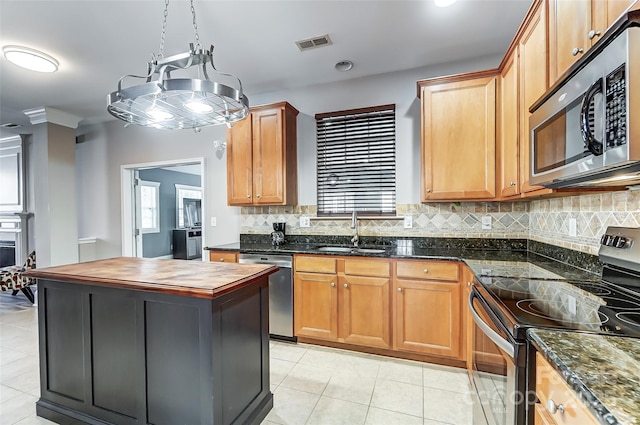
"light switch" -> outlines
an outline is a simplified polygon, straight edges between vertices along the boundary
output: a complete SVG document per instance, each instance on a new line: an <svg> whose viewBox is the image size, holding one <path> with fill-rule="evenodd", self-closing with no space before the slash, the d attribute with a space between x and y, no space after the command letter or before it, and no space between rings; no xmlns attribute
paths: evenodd
<svg viewBox="0 0 640 425"><path fill-rule="evenodd" d="M412 216L404 216L404 228L412 228Z"/></svg>
<svg viewBox="0 0 640 425"><path fill-rule="evenodd" d="M577 235L577 220L574 218L569 218L568 222L569 232L569 236L576 237Z"/></svg>
<svg viewBox="0 0 640 425"><path fill-rule="evenodd" d="M570 315L575 316L577 312L576 299L576 298L570 295L568 297L568 301L567 305L568 311Z"/></svg>
<svg viewBox="0 0 640 425"><path fill-rule="evenodd" d="M482 228L482 230L488 230L492 229L492 217L490 216L483 216L481 220Z"/></svg>
<svg viewBox="0 0 640 425"><path fill-rule="evenodd" d="M300 220L300 226L301 228L310 227L310 218L308 217L301 217Z"/></svg>
<svg viewBox="0 0 640 425"><path fill-rule="evenodd" d="M217 218L215 217L211 217L211 226L215 227L216 225L217 227Z"/></svg>

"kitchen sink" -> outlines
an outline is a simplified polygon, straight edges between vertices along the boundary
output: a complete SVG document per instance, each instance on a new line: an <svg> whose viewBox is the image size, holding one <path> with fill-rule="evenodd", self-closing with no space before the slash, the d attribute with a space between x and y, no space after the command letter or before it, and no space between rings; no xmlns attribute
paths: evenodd
<svg viewBox="0 0 640 425"><path fill-rule="evenodd" d="M351 252L354 248L349 247L329 246L324 246L317 248L318 251L339 252Z"/></svg>
<svg viewBox="0 0 640 425"><path fill-rule="evenodd" d="M339 246L324 246L316 248L318 251L329 252L355 253L361 253L378 254L386 252L384 249L362 248L349 247Z"/></svg>

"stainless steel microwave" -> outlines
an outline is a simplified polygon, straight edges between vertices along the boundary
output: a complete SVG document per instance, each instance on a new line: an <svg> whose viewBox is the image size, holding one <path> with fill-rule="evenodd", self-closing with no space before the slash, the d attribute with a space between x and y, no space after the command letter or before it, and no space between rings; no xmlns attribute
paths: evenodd
<svg viewBox="0 0 640 425"><path fill-rule="evenodd" d="M555 86L551 96L547 97L533 112L530 118L530 168L532 184L556 188L562 187L635 185L640 183L640 27L629 27L589 57L585 57L585 62L576 66L579 70L570 74L567 80Z"/></svg>

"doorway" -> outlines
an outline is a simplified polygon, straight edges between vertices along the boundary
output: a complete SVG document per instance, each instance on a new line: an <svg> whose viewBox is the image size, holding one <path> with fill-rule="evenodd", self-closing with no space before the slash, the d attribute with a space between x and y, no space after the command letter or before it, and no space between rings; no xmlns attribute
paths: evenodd
<svg viewBox="0 0 640 425"><path fill-rule="evenodd" d="M121 169L122 183L122 255L132 257L159 258L185 258L181 256L174 256L175 245L174 234L198 235L187 242L191 245L190 259L202 259L202 241L205 235L202 217L206 217L205 210L205 181L204 158L185 159L159 162L123 165ZM184 208L186 199L188 203L188 213ZM193 212L194 204L200 209ZM195 245L197 255L192 254Z"/></svg>

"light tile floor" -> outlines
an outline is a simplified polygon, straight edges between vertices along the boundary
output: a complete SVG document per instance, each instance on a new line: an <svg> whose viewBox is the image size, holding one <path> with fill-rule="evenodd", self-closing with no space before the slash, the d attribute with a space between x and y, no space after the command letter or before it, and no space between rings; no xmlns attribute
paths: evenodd
<svg viewBox="0 0 640 425"><path fill-rule="evenodd" d="M287 425L331 425L335 424L356 425L440 425L444 424L469 425L473 423L469 382L465 371L457 369L411 361L406 361L316 346L271 341L271 388L274 395L274 406L262 425L282 424ZM31 305L21 293L13 297L8 293L0 293L0 425L53 424L35 415L35 403L39 395L39 379L37 333L37 307Z"/></svg>

